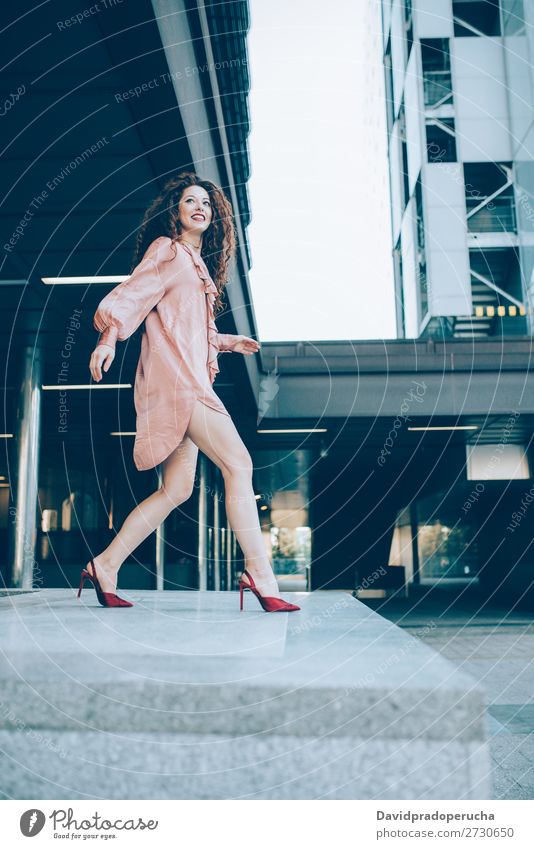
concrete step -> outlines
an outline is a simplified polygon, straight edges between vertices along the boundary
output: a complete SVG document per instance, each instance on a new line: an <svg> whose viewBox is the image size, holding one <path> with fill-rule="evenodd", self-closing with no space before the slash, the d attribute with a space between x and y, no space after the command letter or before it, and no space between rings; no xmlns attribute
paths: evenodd
<svg viewBox="0 0 534 849"><path fill-rule="evenodd" d="M491 798L483 689L446 659L345 592L290 593L286 597L302 606L301 612L265 614L251 593L245 593L245 611L238 611L238 593L129 591L121 593L135 603L131 609L103 609L88 583L79 602L73 590L47 590L0 599L0 633L5 653L0 662L0 746L3 751L1 790L5 798L134 798L356 798L428 799Z"/></svg>

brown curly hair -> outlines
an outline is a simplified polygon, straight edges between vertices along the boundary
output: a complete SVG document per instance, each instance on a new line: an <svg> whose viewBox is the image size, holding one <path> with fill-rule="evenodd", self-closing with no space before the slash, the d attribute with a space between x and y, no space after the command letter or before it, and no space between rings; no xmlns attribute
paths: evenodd
<svg viewBox="0 0 534 849"><path fill-rule="evenodd" d="M212 209L212 219L209 227L203 234L201 255L216 286L218 293L214 302L214 314L223 309L222 296L228 277L228 267L236 249L236 240L232 206L220 187L208 180L202 179L193 172L182 172L167 181L162 191L151 203L145 213L136 238L136 244L132 262L132 271L138 265L150 244L159 236L167 236L172 239L176 257L176 242L182 231L179 219L178 206L184 191L194 185L202 187L208 193Z"/></svg>

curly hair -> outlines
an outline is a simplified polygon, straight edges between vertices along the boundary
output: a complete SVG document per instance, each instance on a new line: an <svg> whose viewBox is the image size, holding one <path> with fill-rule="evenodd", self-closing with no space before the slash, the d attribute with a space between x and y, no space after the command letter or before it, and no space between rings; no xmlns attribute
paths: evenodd
<svg viewBox="0 0 534 849"><path fill-rule="evenodd" d="M220 187L208 180L202 179L192 172L182 172L167 181L162 191L151 203L144 214L136 239L136 244L132 262L132 271L141 260L150 244L159 236L167 236L172 239L176 257L176 242L182 231L178 210L178 206L184 191L192 186L200 186L208 193L212 210L212 219L208 228L203 234L201 255L216 286L218 293L214 302L214 314L223 309L222 296L228 277L228 267L236 249L236 240L232 206Z"/></svg>

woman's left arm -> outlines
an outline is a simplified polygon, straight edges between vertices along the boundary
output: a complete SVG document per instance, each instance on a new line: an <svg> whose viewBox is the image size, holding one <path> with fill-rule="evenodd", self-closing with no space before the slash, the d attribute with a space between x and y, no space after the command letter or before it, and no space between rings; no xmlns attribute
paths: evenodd
<svg viewBox="0 0 534 849"><path fill-rule="evenodd" d="M220 352L225 352L232 351L234 346L239 338L237 335L220 333L218 331L217 336L218 344Z"/></svg>

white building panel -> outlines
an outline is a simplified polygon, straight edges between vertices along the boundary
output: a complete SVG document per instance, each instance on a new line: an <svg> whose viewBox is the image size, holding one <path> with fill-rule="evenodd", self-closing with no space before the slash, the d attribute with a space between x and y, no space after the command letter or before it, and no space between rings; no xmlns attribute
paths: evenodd
<svg viewBox="0 0 534 849"><path fill-rule="evenodd" d="M465 194L463 170L462 164L458 162L425 163L423 179L424 196L425 208L436 206L457 207L465 220Z"/></svg>
<svg viewBox="0 0 534 849"><path fill-rule="evenodd" d="M528 131L521 138L518 133L514 133L514 139L520 138L521 143L515 154L514 159L517 161L532 161L534 158L534 124L530 123Z"/></svg>
<svg viewBox="0 0 534 849"><path fill-rule="evenodd" d="M452 9L452 0L413 0L414 37L418 38L453 37Z"/></svg>
<svg viewBox="0 0 534 849"><path fill-rule="evenodd" d="M391 134L389 148L390 180L390 184L392 215L392 234L394 246L396 243L400 233L402 210L402 191L401 187L402 175L402 164L401 142L399 134L399 125L397 120L394 126Z"/></svg>
<svg viewBox="0 0 534 849"><path fill-rule="evenodd" d="M532 120L533 116L532 112L534 99L531 62L529 57L528 42L526 36L515 36L505 38L506 92L509 106L512 159L525 161L532 159L534 151L533 145Z"/></svg>
<svg viewBox="0 0 534 849"><path fill-rule="evenodd" d="M409 193L412 194L421 168L422 159L421 118L424 110L421 101L420 92L421 88L419 62L420 52L416 49L412 49L406 72L405 85L405 108L409 185Z"/></svg>
<svg viewBox="0 0 534 849"><path fill-rule="evenodd" d="M506 123L489 119L483 120L463 119L457 126L457 149L458 155L464 162L501 161L510 161L512 157L510 139Z"/></svg>
<svg viewBox="0 0 534 849"><path fill-rule="evenodd" d="M511 148L508 127L509 118L502 46L499 39L486 37L459 37L451 40L451 58L456 119L457 147L459 158L464 161L501 161L511 159Z"/></svg>
<svg viewBox="0 0 534 849"><path fill-rule="evenodd" d="M459 208L442 206L436 206L428 209L428 214L426 219L427 229L425 245L432 251L467 250L466 239L465 207L463 211Z"/></svg>
<svg viewBox="0 0 534 849"><path fill-rule="evenodd" d="M437 163L425 165L423 177L423 200L425 212L425 242L429 288L429 306L432 315L463 315L471 313L471 289L466 227L465 193L462 164L458 163Z"/></svg>
<svg viewBox="0 0 534 849"><path fill-rule="evenodd" d="M394 103L395 115L397 115L402 98L404 83L404 43L405 37L403 15L403 11L400 3L396 2L393 6L392 10L391 27L391 45Z"/></svg>
<svg viewBox="0 0 534 849"><path fill-rule="evenodd" d="M429 304L431 316L442 316L465 315L472 313L472 305L470 289L470 272L467 251L439 250L428 250L426 254L429 280Z"/></svg>
<svg viewBox="0 0 534 849"><path fill-rule="evenodd" d="M510 147L515 153L511 153L508 159L514 159L517 161L525 161L532 160L534 155L533 140L533 116L522 115L516 117L514 121L513 130L510 128Z"/></svg>
<svg viewBox="0 0 534 849"><path fill-rule="evenodd" d="M403 293L405 313L405 333L408 338L417 338L419 334L419 324L420 320L418 306L419 302L415 252L415 228L414 215L415 205L413 197L407 207L403 219L401 231L402 264L403 278Z"/></svg>
<svg viewBox="0 0 534 849"><path fill-rule="evenodd" d="M426 168L423 183L424 200L426 211L425 221L427 229L426 234L426 244L433 250L467 250L465 191L463 177L460 170L462 166L458 163L429 164ZM455 166L451 171L445 171L445 165Z"/></svg>
<svg viewBox="0 0 534 849"><path fill-rule="evenodd" d="M505 127L508 119L506 87L502 78L490 79L484 71L477 75L474 68L469 77L463 76L457 78L458 82L454 94L457 120L460 121L465 118L480 120L500 121Z"/></svg>

